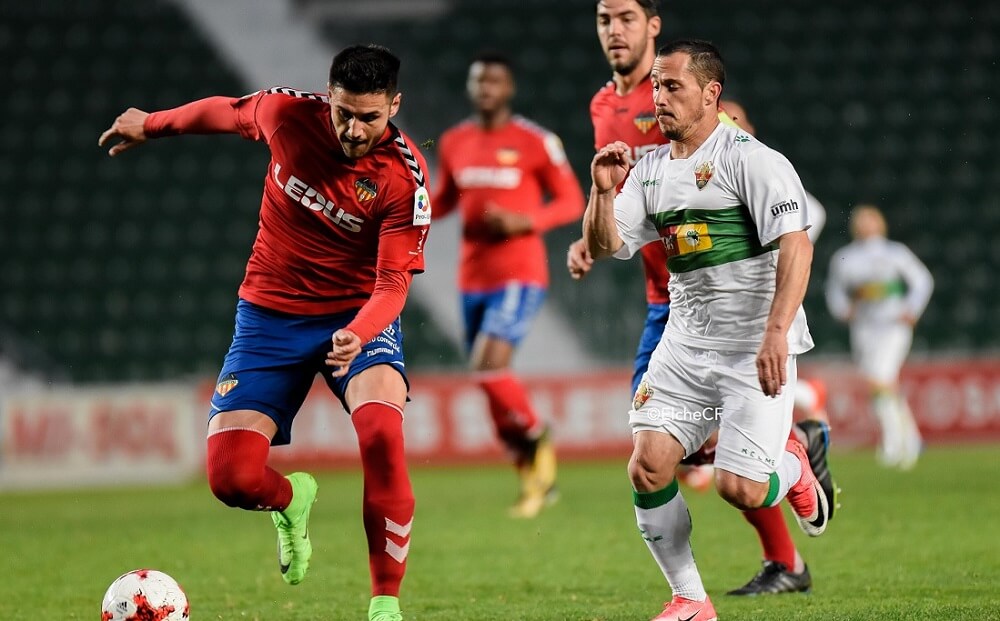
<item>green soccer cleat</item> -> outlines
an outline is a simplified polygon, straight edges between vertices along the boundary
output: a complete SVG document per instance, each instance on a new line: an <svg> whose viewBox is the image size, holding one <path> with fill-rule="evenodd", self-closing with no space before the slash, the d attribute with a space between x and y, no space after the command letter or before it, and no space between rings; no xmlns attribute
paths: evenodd
<svg viewBox="0 0 1000 621"><path fill-rule="evenodd" d="M303 580L307 572L312 551L308 530L309 515L316 498L318 486L314 478L307 473L298 472L285 476L291 484L293 495L289 506L283 511L272 511L271 516L278 533L278 552L279 568L285 582L294 586Z"/></svg>
<svg viewBox="0 0 1000 621"><path fill-rule="evenodd" d="M398 597L383 595L372 597L370 604L368 617L370 621L403 621L403 617L400 610Z"/></svg>

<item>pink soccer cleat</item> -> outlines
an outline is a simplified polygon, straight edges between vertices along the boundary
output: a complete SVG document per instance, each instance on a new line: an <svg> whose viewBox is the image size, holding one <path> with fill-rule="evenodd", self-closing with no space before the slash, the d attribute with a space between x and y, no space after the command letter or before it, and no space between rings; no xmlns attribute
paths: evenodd
<svg viewBox="0 0 1000 621"><path fill-rule="evenodd" d="M717 614L708 596L704 601L696 601L677 596L674 596L672 600L666 604L664 610L650 621L717 621Z"/></svg>
<svg viewBox="0 0 1000 621"><path fill-rule="evenodd" d="M830 510L826 495L813 472L806 450L801 443L795 440L789 439L786 445L786 450L792 453L798 458L801 465L801 475L799 481L789 489L786 498L791 506L801 529L809 536L814 537L821 535L825 531L829 518Z"/></svg>

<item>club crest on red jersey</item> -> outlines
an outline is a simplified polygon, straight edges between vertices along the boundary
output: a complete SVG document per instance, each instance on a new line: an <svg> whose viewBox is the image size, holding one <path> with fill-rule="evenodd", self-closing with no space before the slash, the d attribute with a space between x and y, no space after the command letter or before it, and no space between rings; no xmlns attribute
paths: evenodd
<svg viewBox="0 0 1000 621"><path fill-rule="evenodd" d="M519 159L519 153L516 149L510 148L499 148L496 152L496 158L498 163L505 166L510 166L516 164Z"/></svg>
<svg viewBox="0 0 1000 621"><path fill-rule="evenodd" d="M636 116L633 120L634 124L643 134L647 133L657 124L655 116L652 112L646 112Z"/></svg>
<svg viewBox="0 0 1000 621"><path fill-rule="evenodd" d="M226 378L218 383L216 387L216 391L220 396L224 396L238 385L239 381L234 374L231 373L226 376Z"/></svg>
<svg viewBox="0 0 1000 621"><path fill-rule="evenodd" d="M705 161L697 166L694 173L696 184L699 190L703 189L711 179L714 173L714 164L710 161Z"/></svg>
<svg viewBox="0 0 1000 621"><path fill-rule="evenodd" d="M365 177L357 180L354 182L355 192L357 197L360 202L367 202L372 200L376 197L378 189L377 184L369 178Z"/></svg>

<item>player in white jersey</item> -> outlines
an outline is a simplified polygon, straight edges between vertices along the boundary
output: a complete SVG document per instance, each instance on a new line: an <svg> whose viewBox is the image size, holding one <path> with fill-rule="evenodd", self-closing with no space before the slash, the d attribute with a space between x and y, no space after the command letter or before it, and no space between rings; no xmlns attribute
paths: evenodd
<svg viewBox="0 0 1000 621"><path fill-rule="evenodd" d="M629 258L648 242L667 245L672 313L628 413L635 447L629 464L638 527L674 594L656 621L709 621L717 617L706 594L690 548L691 520L673 474L681 458L696 451L716 429L720 430L715 458L716 488L725 500L742 510L776 505L786 494L802 529L812 537L823 533L828 522L830 502L813 473L806 447L790 437L796 356L813 347L801 305L809 276L812 248L808 235L807 199L800 180L786 158L739 129L720 124L717 111L726 72L717 48L704 41L677 41L660 48L651 75L658 126L671 142L645 155L630 173L629 146L618 141L600 149L591 164L593 184L584 223L584 238L593 257ZM620 195L614 189L628 175Z"/></svg>
<svg viewBox="0 0 1000 621"><path fill-rule="evenodd" d="M861 205L852 209L850 227L854 241L836 252L831 260L826 289L827 303L832 316L850 324L851 349L856 363L870 386L872 408L881 427L881 442L878 454L880 461L886 466L910 469L916 464L922 445L921 436L905 398L898 386L899 371L910 349L913 327L925 309L933 289L933 278L924 264L905 245L887 239L885 218L875 206Z"/></svg>

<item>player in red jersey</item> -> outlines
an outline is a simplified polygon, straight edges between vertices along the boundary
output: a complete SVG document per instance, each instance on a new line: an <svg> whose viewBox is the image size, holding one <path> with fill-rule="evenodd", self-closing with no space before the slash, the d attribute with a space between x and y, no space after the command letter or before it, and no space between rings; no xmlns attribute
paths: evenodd
<svg viewBox="0 0 1000 621"><path fill-rule="evenodd" d="M631 147L633 161L669 140L659 131L654 114L653 93L650 75L655 57L655 39L661 27L657 0L596 0L597 33L604 53L613 71L613 79L593 97L590 108L595 131L595 150L613 141L623 141ZM811 588L811 578L792 539L779 506L743 512L744 516L756 530L763 549L766 567L735 594L743 595L794 592ZM665 326L669 313L665 245L649 244L641 249L645 269L649 310L637 353L633 378L634 393ZM578 279L586 275L594 263L581 239L568 249L567 264L571 276ZM689 466L711 463L711 458L696 455ZM693 470L683 474L701 476L704 470ZM697 489L703 482L696 479L691 486ZM819 429L810 429L811 435L822 435Z"/></svg>
<svg viewBox="0 0 1000 621"><path fill-rule="evenodd" d="M544 299L549 279L543 232L580 218L584 204L583 192L570 167L559 139L554 134L513 113L510 103L515 88L511 63L500 54L480 54L469 67L468 90L476 115L443 133L439 145L439 182L433 200L438 217L458 208L463 219L459 285L462 296L467 351L478 382L488 398L490 412L498 437L513 454L521 485L520 497L510 511L514 517L532 517L555 498L556 455L545 424L536 413L521 382L512 374L511 361L516 346L527 332Z"/></svg>
<svg viewBox="0 0 1000 621"><path fill-rule="evenodd" d="M402 417L407 394L399 319L413 274L423 271L423 248L431 219L424 160L407 137L389 122L401 105L397 85L400 61L385 48L373 45L348 47L333 58L326 96L279 87L240 98L212 97L151 114L131 107L98 140L113 156L153 138L184 134L231 133L268 144L271 156L263 190L258 233L239 293L234 339L219 377L208 424L207 471L211 491L228 506L270 512L278 533L279 567L286 582L297 585L305 576L312 550L307 521L318 489L315 481L307 472L283 476L266 465L269 446L289 443L292 422L318 372L349 412L358 437L364 475L363 518L367 535L372 586L370 621L401 621L398 597L409 547L414 501L403 449Z"/></svg>

